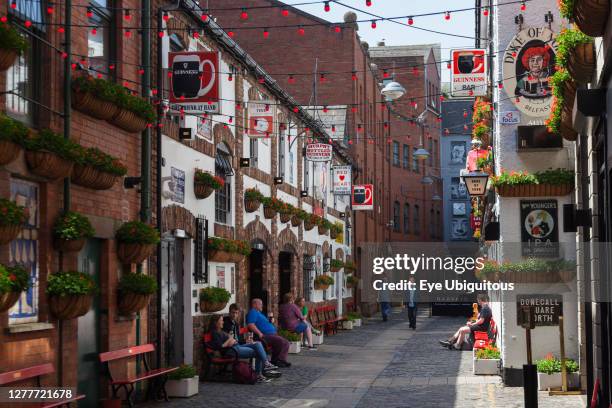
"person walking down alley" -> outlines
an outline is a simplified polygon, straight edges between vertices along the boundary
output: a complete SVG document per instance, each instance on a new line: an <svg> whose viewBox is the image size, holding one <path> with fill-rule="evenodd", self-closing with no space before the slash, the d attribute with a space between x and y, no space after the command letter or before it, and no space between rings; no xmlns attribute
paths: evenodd
<svg viewBox="0 0 612 408"><path fill-rule="evenodd" d="M381 313L383 322L386 322L391 311L391 296L390 291L387 289L385 284L384 289L378 291L378 299L380 306ZM387 283L388 281L387 277L383 275L382 279L383 283Z"/></svg>
<svg viewBox="0 0 612 408"><path fill-rule="evenodd" d="M409 278L409 282L413 285L413 289L409 289L406 294L405 302L408 315L409 323L409 327L415 330L416 328L417 305L418 301L418 292L416 286L415 279L412 274Z"/></svg>

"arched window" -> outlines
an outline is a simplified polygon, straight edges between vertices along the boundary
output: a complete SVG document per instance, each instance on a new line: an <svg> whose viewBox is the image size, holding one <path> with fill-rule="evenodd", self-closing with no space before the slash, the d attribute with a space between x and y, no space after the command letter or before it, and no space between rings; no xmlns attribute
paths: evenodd
<svg viewBox="0 0 612 408"><path fill-rule="evenodd" d="M400 231L400 203L397 201L395 201L393 207L393 229L396 233Z"/></svg>
<svg viewBox="0 0 612 408"><path fill-rule="evenodd" d="M403 222L404 234L408 234L410 231L410 206L407 202L404 205L404 212L403 216L404 218Z"/></svg>
<svg viewBox="0 0 612 408"><path fill-rule="evenodd" d="M231 212L231 178L234 174L231 163L231 155L227 146L223 143L219 143L217 146L215 161L215 174L225 180L224 187L216 191L215 196L215 221L219 223L227 224L231 221L229 215Z"/></svg>

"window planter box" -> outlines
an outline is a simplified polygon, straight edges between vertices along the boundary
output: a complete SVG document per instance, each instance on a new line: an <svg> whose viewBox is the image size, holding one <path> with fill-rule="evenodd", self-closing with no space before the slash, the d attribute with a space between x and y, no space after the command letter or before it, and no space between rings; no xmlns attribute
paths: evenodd
<svg viewBox="0 0 612 408"><path fill-rule="evenodd" d="M574 7L574 21L583 33L593 37L598 37L604 34L608 18L610 5L609 0L576 0Z"/></svg>
<svg viewBox="0 0 612 408"><path fill-rule="evenodd" d="M562 385L562 380L561 373L546 374L537 372L538 384L538 390L543 391L555 388L560 388ZM580 377L579 373L567 373L568 387L571 388L575 388L579 387L580 383Z"/></svg>
<svg viewBox="0 0 612 408"><path fill-rule="evenodd" d="M563 196L572 192L574 188L572 184L562 185L538 184L524 184L520 185L505 185L497 186L496 190L499 195L503 197L527 197L550 196Z"/></svg>
<svg viewBox="0 0 612 408"><path fill-rule="evenodd" d="M321 334L317 335L316 335L313 333L312 337L313 345L320 345L324 343L324 335L322 331Z"/></svg>
<svg viewBox="0 0 612 408"><path fill-rule="evenodd" d="M7 244L17 238L22 229L22 225L7 225L5 226L0 226L0 245Z"/></svg>
<svg viewBox="0 0 612 408"><path fill-rule="evenodd" d="M118 113L119 109L116 105L111 102L106 101L88 92L77 91L73 89L72 94L72 108L94 118L107 121L110 120Z"/></svg>
<svg viewBox="0 0 612 408"><path fill-rule="evenodd" d="M120 261L124 264L140 264L145 260L154 252L156 248L156 244L127 243L118 242L117 255Z"/></svg>
<svg viewBox="0 0 612 408"><path fill-rule="evenodd" d="M595 59L595 51L593 42L580 44L573 48L567 62L568 62L567 67L568 71L574 80L579 83L585 83L590 81L594 71L596 62Z"/></svg>
<svg viewBox="0 0 612 408"><path fill-rule="evenodd" d="M72 171L74 163L68 160L66 160L54 153L46 151L25 151L26 160L29 170L34 174L52 181L64 178L69 177Z"/></svg>
<svg viewBox="0 0 612 408"><path fill-rule="evenodd" d="M20 152L21 152L22 148L21 146L13 142L6 140L0 142L0 165L5 165L13 161L18 157Z"/></svg>
<svg viewBox="0 0 612 408"><path fill-rule="evenodd" d="M289 349L288 353L291 354L299 354L301 351L301 345L299 341L295 341L297 342L289 342Z"/></svg>
<svg viewBox="0 0 612 408"><path fill-rule="evenodd" d="M49 309L52 315L61 320L67 320L76 318L85 315L90 309L92 305L92 295L68 295L64 296L52 295L48 295L48 301Z"/></svg>
<svg viewBox="0 0 612 408"><path fill-rule="evenodd" d="M309 221L304 221L304 228L307 232L308 231L312 230L315 226L315 224L313 222Z"/></svg>
<svg viewBox="0 0 612 408"><path fill-rule="evenodd" d="M194 377L185 379L177 380L168 380L166 384L166 392L169 397L177 397L186 398L198 394L199 376L194 376Z"/></svg>
<svg viewBox="0 0 612 408"><path fill-rule="evenodd" d="M21 295L22 292L15 292L11 291L6 293L0 294L0 313L4 312L11 308L18 300Z"/></svg>
<svg viewBox="0 0 612 408"><path fill-rule="evenodd" d="M499 375L501 368L501 359L477 359L475 356L475 352L474 350L473 365L473 373L476 375Z"/></svg>
<svg viewBox="0 0 612 408"><path fill-rule="evenodd" d="M84 187L96 190L106 190L112 188L113 186L120 177L106 172L103 172L91 166L86 166L75 163L71 177L71 181L75 184Z"/></svg>
<svg viewBox="0 0 612 408"><path fill-rule="evenodd" d="M232 261L234 254L226 251L220 250L209 250L208 259L209 261L225 263L226 262L232 262Z"/></svg>
<svg viewBox="0 0 612 408"><path fill-rule="evenodd" d="M118 297L118 310L120 315L125 316L135 313L141 310L146 307L149 303L151 295L147 294L142 294L130 292L121 292Z"/></svg>

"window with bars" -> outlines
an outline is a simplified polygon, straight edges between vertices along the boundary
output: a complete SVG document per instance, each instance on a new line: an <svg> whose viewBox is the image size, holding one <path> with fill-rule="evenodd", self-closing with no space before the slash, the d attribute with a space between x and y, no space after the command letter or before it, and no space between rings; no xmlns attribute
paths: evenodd
<svg viewBox="0 0 612 408"><path fill-rule="evenodd" d="M404 205L404 210L403 218L404 216L403 222L404 234L408 234L410 231L410 206L407 202Z"/></svg>
<svg viewBox="0 0 612 408"><path fill-rule="evenodd" d="M419 173L419 161L415 153L418 149L417 147L413 147L412 158L412 171L418 173Z"/></svg>
<svg viewBox="0 0 612 408"><path fill-rule="evenodd" d="M403 153L402 164L404 169L408 169L410 164L409 163L410 159L409 158L409 150L410 150L409 146L404 144L403 147Z"/></svg>
<svg viewBox="0 0 612 408"><path fill-rule="evenodd" d="M400 166L399 151L399 143L396 141L394 141L393 144L393 165L396 166Z"/></svg>
<svg viewBox="0 0 612 408"><path fill-rule="evenodd" d="M414 205L413 222L413 230L415 235L419 235L420 233L420 209L418 205Z"/></svg>
<svg viewBox="0 0 612 408"><path fill-rule="evenodd" d="M225 182L224 186L215 192L215 221L219 223L226 224L230 223L231 203L231 176L233 176L233 171L231 165L231 157L227 148L222 142L217 147L215 162L215 174L220 177L224 178Z"/></svg>
<svg viewBox="0 0 612 408"><path fill-rule="evenodd" d="M400 203L396 200L393 205L393 229L396 233L400 231Z"/></svg>

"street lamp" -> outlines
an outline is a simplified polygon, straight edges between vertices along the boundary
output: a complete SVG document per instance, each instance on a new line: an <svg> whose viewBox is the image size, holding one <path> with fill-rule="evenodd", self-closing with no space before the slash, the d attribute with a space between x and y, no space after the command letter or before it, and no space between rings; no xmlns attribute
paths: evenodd
<svg viewBox="0 0 612 408"><path fill-rule="evenodd" d="M429 185L433 184L434 181L432 177L428 176L424 176L421 180L420 183L424 185Z"/></svg>
<svg viewBox="0 0 612 408"><path fill-rule="evenodd" d="M483 196L485 194L488 180L490 176L486 173L478 171L474 172L471 172L464 174L461 176L466 186L469 195L473 197Z"/></svg>
<svg viewBox="0 0 612 408"><path fill-rule="evenodd" d="M429 158L429 152L425 149L423 147L419 147L416 151L413 152L413 156L418 160L425 160Z"/></svg>
<svg viewBox="0 0 612 408"><path fill-rule="evenodd" d="M400 98L406 93L406 89L399 83L394 81L389 81L384 87L381 91L381 94L385 97L387 101L392 101Z"/></svg>

